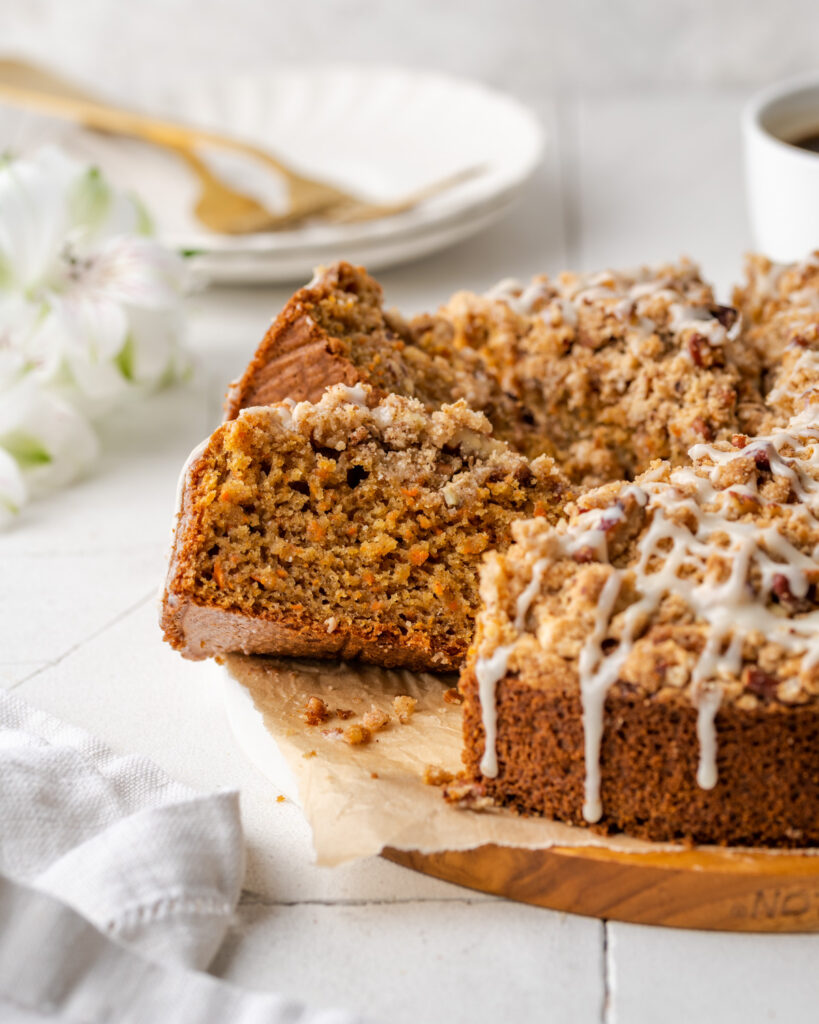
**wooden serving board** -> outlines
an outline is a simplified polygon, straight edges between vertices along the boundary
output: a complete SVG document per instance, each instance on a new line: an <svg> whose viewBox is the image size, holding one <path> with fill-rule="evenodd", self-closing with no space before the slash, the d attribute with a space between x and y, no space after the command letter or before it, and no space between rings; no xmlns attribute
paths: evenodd
<svg viewBox="0 0 819 1024"><path fill-rule="evenodd" d="M471 850L424 854L387 848L382 855L396 863L462 886L527 903L578 914L628 922L686 928L749 932L819 932L819 855L706 849L631 854L599 847L560 847L536 850L487 845Z"/></svg>
<svg viewBox="0 0 819 1024"><path fill-rule="evenodd" d="M819 932L819 853L742 851L709 847L671 849L642 844L639 852L603 846L563 845L536 848L496 845L497 835L473 831L476 847L425 854L388 848L382 854L396 863L460 885L526 903L589 916L651 925L752 932ZM382 777L373 784L373 761L350 759L349 750L329 741L321 757L305 758L303 749L295 744L301 737L307 750L319 742L315 734L305 734L302 718L306 692L316 694L324 684L328 702L355 707L348 669L311 675L305 683L291 666L283 673L264 660L233 658L225 678L225 704L234 733L249 756L278 789L299 804L299 774L313 802L321 789L326 801L304 809L325 855L338 844L338 823L316 835L316 824L326 806L338 807L352 785L357 793L354 824L346 823L345 842L364 833L367 842L353 856L374 856L388 836L419 834L418 815L429 817L443 810L461 816L443 802L436 788L422 785L415 762L400 767L408 732L385 733L382 750L390 749ZM458 763L461 731L458 706L446 705L452 718L447 756L427 757L427 763ZM384 824L384 802L406 814ZM413 756L429 731L422 724L414 737ZM367 679L366 706L374 700L374 679ZM278 742L286 737L293 752L288 762ZM268 717L263 718L253 700L262 700ZM440 701L430 698L432 706L441 716ZM459 823L458 835L463 838L466 819ZM280 710L291 706L295 709L289 718ZM271 725L272 711L280 712ZM393 697L385 690L387 705ZM418 710L412 720L422 720Z"/></svg>

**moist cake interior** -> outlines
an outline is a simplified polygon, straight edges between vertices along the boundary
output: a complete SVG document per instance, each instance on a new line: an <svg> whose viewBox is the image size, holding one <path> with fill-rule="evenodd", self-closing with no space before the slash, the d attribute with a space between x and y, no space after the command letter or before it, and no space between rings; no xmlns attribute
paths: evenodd
<svg viewBox="0 0 819 1024"><path fill-rule="evenodd" d="M454 667L463 659L478 605L477 566L484 551L507 546L511 521L538 515L557 519L568 491L564 480L546 456L532 462L491 437L489 421L460 402L428 414L419 401L392 395L378 402L370 388L336 385L318 403L284 404L247 410L218 430L194 465L186 485L186 501L191 511L177 540L178 556L168 590L174 597L260 619L270 618L297 631L308 626L335 640L346 635L366 637L379 644L379 656L401 665L404 647L413 662L426 657L430 667ZM169 639L184 647L185 642L169 624Z"/></svg>

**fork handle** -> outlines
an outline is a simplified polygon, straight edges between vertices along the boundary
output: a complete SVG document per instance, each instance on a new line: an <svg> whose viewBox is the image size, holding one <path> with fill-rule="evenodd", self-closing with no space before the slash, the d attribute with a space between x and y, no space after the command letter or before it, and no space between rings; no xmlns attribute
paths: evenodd
<svg viewBox="0 0 819 1024"><path fill-rule="evenodd" d="M140 139L165 147L177 149L203 144L240 152L262 161L286 178L292 184L313 184L309 180L295 173L273 155L251 144L204 129L154 117L102 102L83 94L72 85L51 74L31 69L32 76L37 75L36 85L26 82L23 74L14 74L19 69L23 72L27 66L4 61L0 63L0 98L13 105L40 110L44 113L79 122L91 128ZM3 76L8 70L12 72L8 78Z"/></svg>

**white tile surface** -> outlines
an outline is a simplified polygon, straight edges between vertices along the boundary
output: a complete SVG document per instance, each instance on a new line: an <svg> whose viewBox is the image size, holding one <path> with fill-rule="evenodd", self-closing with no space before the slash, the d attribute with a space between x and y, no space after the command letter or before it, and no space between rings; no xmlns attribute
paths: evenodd
<svg viewBox="0 0 819 1024"><path fill-rule="evenodd" d="M36 661L6 662L0 662L0 688L9 689L15 688L20 682L43 669L49 662Z"/></svg>
<svg viewBox="0 0 819 1024"><path fill-rule="evenodd" d="M627 1024L634 1021L661 1021L665 1024L691 1024L696 1021L738 1024L769 1021L787 1024L815 1024L819 1011L819 935L728 935L719 933L664 930L611 922L608 926L608 952L611 994L607 1024Z"/></svg>
<svg viewBox="0 0 819 1024"><path fill-rule="evenodd" d="M313 867L309 831L296 805L276 802L277 793L247 760L234 741L222 709L222 669L213 662L193 663L183 659L161 642L154 596L59 661L16 687L15 692L26 700L101 737L119 751L147 754L177 780L201 789L239 788L242 796L242 810L248 844L247 888L269 899L284 902L330 899L425 899L460 892L453 887L377 859L335 870Z"/></svg>
<svg viewBox="0 0 819 1024"><path fill-rule="evenodd" d="M0 621L16 624L3 639L3 657L12 660L34 659L52 661L64 656L71 648L93 636L99 629L116 620L139 602L145 601L155 587L165 551L159 547L150 549L117 553L115 560L111 555L84 552L81 556L52 553L30 556L5 555L3 561L4 586L0 590Z"/></svg>
<svg viewBox="0 0 819 1024"><path fill-rule="evenodd" d="M475 1021L522 1022L598 1021L603 1003L603 972L600 922L497 901L478 905L460 901L425 903L390 903L359 906L327 906L265 907L246 904L240 908L239 923L218 957L213 969L223 977L252 988L274 988L321 1006L346 1006L391 1024L470 1024Z"/></svg>
<svg viewBox="0 0 819 1024"><path fill-rule="evenodd" d="M572 162L580 171L569 194L576 207L578 251L576 260L583 269L667 261L684 254L694 258L725 293L741 269L741 257L750 244L745 218L739 136L740 94L677 93L649 90L625 103L622 98L601 96L574 101L575 112Z"/></svg>

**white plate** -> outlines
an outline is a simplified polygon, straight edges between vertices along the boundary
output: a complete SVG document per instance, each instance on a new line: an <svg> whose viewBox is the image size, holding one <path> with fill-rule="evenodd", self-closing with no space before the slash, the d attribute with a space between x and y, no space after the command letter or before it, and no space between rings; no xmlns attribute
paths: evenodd
<svg viewBox="0 0 819 1024"><path fill-rule="evenodd" d="M283 66L266 73L158 89L151 95L123 98L128 104L236 135L280 154L293 168L379 202L395 200L466 168L482 167L481 174L402 214L371 222L337 226L316 224L293 231L234 237L207 232L192 214L197 192L195 181L177 157L141 143L107 137L4 109L0 124L7 142L28 148L47 137L96 162L121 185L136 190L148 204L161 236L172 245L201 253L200 268L213 278L233 280L290 280L308 275L315 264L343 257L381 267L423 255L474 234L502 215L538 164L544 139L536 118L517 101L480 84L435 73L391 68ZM207 150L201 154L229 180L262 199L273 209L287 209L286 187L272 173L246 160Z"/></svg>
<svg viewBox="0 0 819 1024"><path fill-rule="evenodd" d="M271 733L267 730L262 716L255 706L250 691L223 669L223 698L226 715L233 734L240 747L254 765L280 792L294 803L301 807L296 780Z"/></svg>

